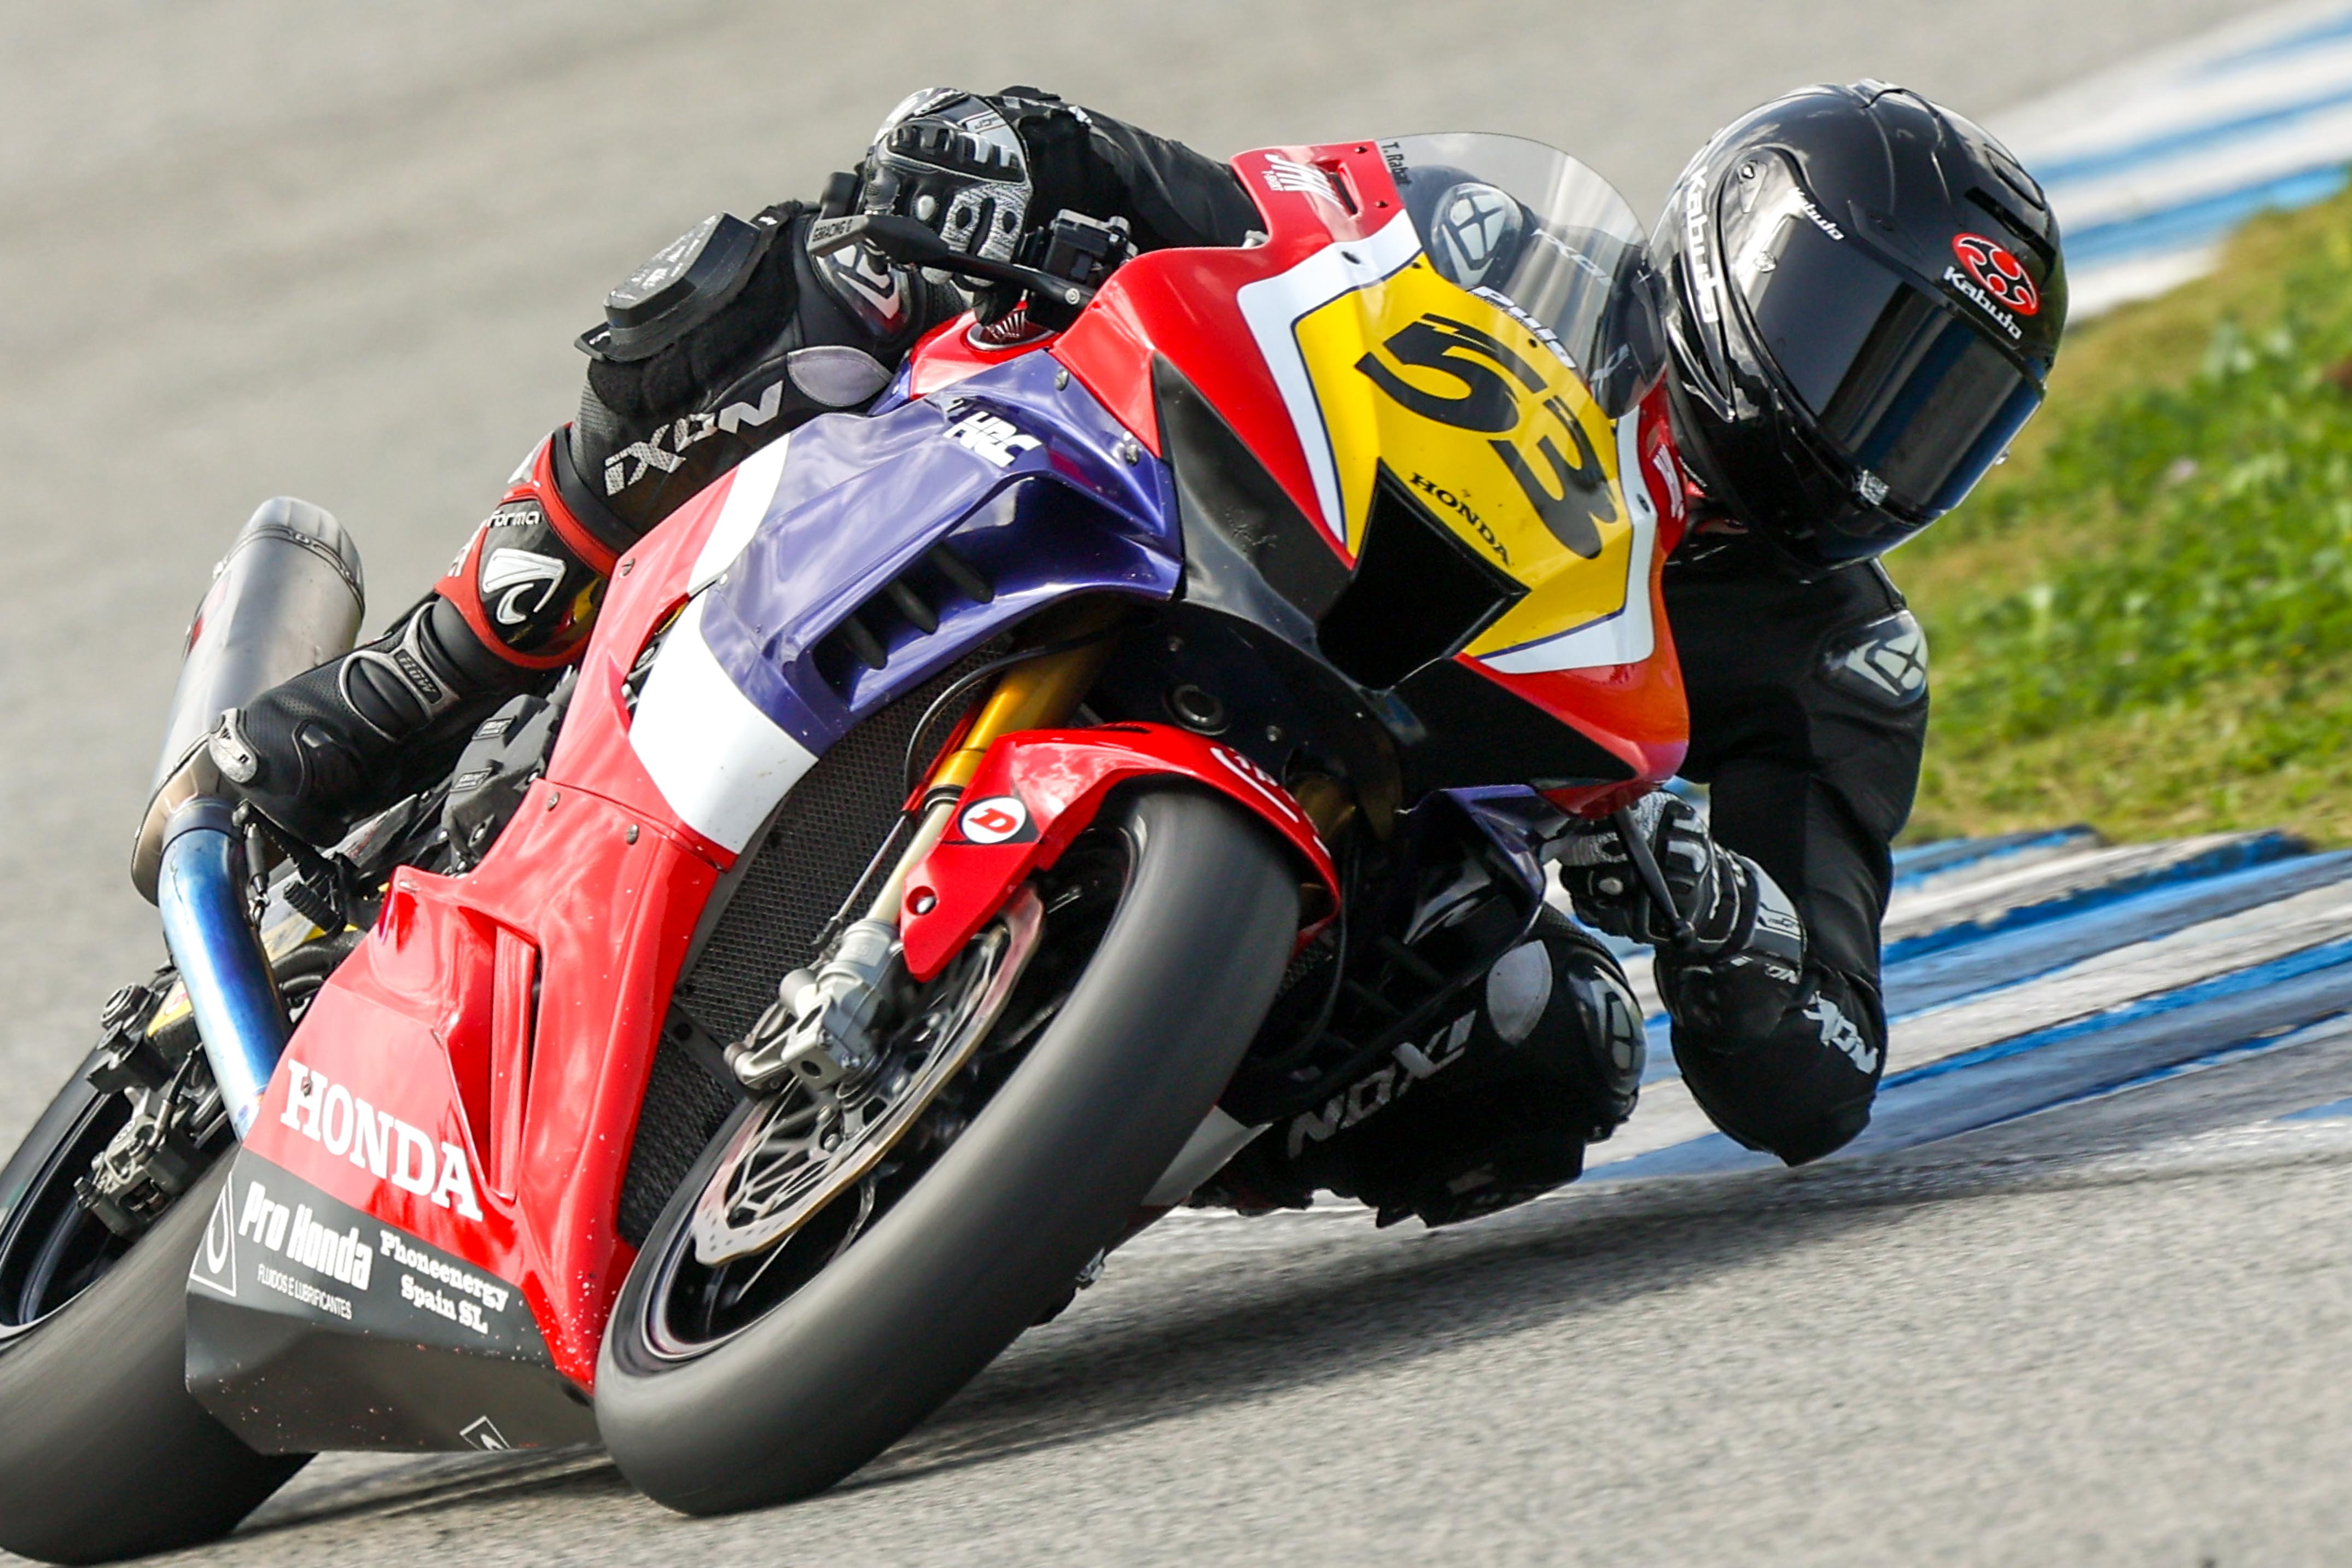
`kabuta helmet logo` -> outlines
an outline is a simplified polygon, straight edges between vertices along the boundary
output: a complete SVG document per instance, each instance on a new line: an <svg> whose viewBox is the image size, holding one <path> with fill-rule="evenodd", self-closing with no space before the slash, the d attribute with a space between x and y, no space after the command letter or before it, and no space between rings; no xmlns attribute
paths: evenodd
<svg viewBox="0 0 2352 1568"><path fill-rule="evenodd" d="M1953 250L1970 277L1998 301L2021 317L2037 314L2040 303L2038 290L2018 258L2005 247L1981 235L1965 233L1953 238Z"/></svg>

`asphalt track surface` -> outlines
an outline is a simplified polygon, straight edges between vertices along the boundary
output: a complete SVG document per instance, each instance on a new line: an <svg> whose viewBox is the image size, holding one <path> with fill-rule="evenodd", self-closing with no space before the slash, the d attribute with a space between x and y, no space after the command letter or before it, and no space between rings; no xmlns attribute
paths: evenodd
<svg viewBox="0 0 2352 1568"><path fill-rule="evenodd" d="M2117 1092L1794 1174L1738 1169L1688 1137L1636 1156L1706 1178L1601 1181L1487 1224L1434 1236L1321 1211L1252 1224L1190 1216L1136 1244L1061 1322L1027 1337L959 1402L843 1490L796 1510L710 1523L678 1521L636 1498L593 1455L324 1459L207 1561L543 1563L2340 1563L2352 1538L2350 1120L2283 1117L2352 1094L2352 1045L2293 1023L2281 1044ZM1986 115L2239 14L2235 0L1987 0L1963 6L1845 0L1661 0L1623 7L1491 3L880 7L419 3L393 6L104 1L0 15L0 535L9 563L0 664L0 1136L15 1137L82 1049L96 1000L152 964L159 944L122 872L186 618L218 548L258 498L285 491L328 505L364 542L380 620L417 592L488 505L501 475L577 396L576 333L611 282L704 212L810 191L906 89L937 80L1042 83L1213 150L1422 127L1518 131L1574 148L1651 208L1690 147L1741 107L1795 81L1877 74ZM1935 1131L1927 1093L1963 1067L1889 1111L1890 1124Z"/></svg>

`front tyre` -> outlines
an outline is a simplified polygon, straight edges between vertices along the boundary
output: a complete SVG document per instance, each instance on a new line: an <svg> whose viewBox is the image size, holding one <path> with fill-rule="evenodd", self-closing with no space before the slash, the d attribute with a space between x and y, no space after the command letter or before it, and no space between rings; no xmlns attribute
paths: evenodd
<svg viewBox="0 0 2352 1568"><path fill-rule="evenodd" d="M1065 1294L1094 1253L1116 1238L1223 1090L1270 1002L1294 944L1300 895L1286 851L1230 802L1164 785L1132 796L1100 824L1124 841L1125 876L1107 931L1034 1045L955 1140L869 1228L856 1231L803 1282L752 1321L682 1341L672 1298L683 1259L691 1255L694 1207L729 1134L724 1131L656 1223L617 1299L600 1360L595 1408L604 1443L625 1477L656 1500L681 1511L712 1515L817 1493L856 1469L942 1404Z"/></svg>

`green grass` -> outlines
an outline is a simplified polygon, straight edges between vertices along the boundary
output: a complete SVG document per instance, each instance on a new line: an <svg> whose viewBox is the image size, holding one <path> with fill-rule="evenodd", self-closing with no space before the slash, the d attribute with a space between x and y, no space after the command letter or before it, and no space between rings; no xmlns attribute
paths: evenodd
<svg viewBox="0 0 2352 1568"><path fill-rule="evenodd" d="M1929 753L1911 838L2085 820L2118 840L2252 826L2288 826L2325 843L2352 842L2352 197L2253 225L2215 277L2074 331L2065 344L2048 402L2011 457L1963 508L1889 561L1928 630L1936 674Z"/></svg>

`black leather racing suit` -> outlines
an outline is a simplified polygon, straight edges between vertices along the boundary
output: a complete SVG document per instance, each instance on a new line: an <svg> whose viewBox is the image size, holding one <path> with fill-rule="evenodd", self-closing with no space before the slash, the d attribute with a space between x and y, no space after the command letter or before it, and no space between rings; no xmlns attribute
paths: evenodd
<svg viewBox="0 0 2352 1568"><path fill-rule="evenodd" d="M344 810L368 803L373 774L405 774L447 725L577 656L617 555L731 465L813 416L870 402L924 329L963 308L956 293L902 271L858 270L853 253L812 262L802 242L813 210L789 202L756 215L751 256L701 317L635 341L606 326L583 337L591 361L578 421L554 434L427 603L360 655L359 677L331 664L262 697L246 717L258 774L239 783L290 818L325 796ZM1874 565L1801 581L1754 541L1699 539L1669 563L1666 597L1693 706L1688 776L1712 786L1717 839L1756 861L1793 899L1810 938L1801 984L1764 995L1721 981L1720 968L1666 958L1659 966L1683 1071L1700 1104L1735 1138L1793 1160L1818 1157L1861 1129L1884 1064L1885 1027L1878 998L1878 928L1890 887L1888 844L1909 811L1926 721L1924 650L1893 586ZM1038 215L1066 208L1129 223L1137 248L1242 244L1259 215L1229 167L1130 126L1017 88L993 99L1029 150ZM338 699L356 709L383 744L338 751L320 719ZM665 281L658 256L618 292L648 295Z"/></svg>

